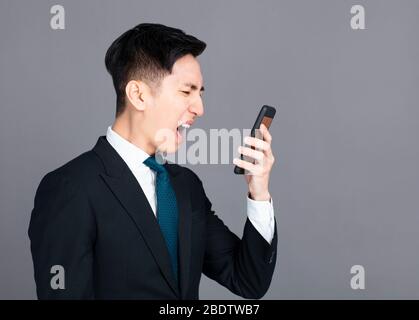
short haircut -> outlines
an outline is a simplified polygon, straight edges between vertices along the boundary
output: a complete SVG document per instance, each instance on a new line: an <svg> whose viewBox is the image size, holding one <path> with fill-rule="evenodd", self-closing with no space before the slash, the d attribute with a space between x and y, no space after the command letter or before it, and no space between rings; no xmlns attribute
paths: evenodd
<svg viewBox="0 0 419 320"><path fill-rule="evenodd" d="M134 79L143 81L150 85L154 84L158 86L164 77L172 72L172 68L175 62L180 58L188 54L192 54L195 57L199 55L206 49L206 43L188 34L181 30L160 24L142 23L124 33L113 42L106 52L105 61L106 68L112 78L116 93L116 116L120 115L124 110L126 104L125 97L125 87L130 80Z"/></svg>

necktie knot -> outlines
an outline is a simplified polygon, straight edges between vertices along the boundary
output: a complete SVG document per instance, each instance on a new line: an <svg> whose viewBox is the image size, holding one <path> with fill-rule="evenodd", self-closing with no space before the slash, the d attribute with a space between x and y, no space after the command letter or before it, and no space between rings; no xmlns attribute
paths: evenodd
<svg viewBox="0 0 419 320"><path fill-rule="evenodd" d="M155 171L157 173L166 173L166 168L156 160L154 155L146 159L143 163L151 169Z"/></svg>

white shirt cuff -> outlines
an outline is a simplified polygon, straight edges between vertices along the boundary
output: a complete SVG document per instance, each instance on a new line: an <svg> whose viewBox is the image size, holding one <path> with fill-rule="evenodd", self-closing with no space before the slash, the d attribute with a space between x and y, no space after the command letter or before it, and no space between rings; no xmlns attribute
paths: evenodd
<svg viewBox="0 0 419 320"><path fill-rule="evenodd" d="M256 201L249 198L249 195L247 198L247 215L250 221L255 228L263 237L270 245L274 236L274 228L275 224L274 211L273 207L272 198L268 201Z"/></svg>

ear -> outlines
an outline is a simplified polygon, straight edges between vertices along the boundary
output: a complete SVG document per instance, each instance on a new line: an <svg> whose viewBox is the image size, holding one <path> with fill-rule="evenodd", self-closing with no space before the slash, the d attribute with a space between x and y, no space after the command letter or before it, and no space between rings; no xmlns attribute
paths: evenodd
<svg viewBox="0 0 419 320"><path fill-rule="evenodd" d="M126 96L130 102L133 106L135 108L140 111L144 110L146 106L145 102L150 93L150 89L149 87L145 82L141 81L132 80L127 83L125 90Z"/></svg>

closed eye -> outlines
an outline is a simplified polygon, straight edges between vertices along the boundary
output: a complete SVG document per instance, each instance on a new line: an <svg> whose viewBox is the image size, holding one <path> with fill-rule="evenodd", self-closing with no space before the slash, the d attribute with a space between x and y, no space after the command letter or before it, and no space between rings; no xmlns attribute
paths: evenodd
<svg viewBox="0 0 419 320"><path fill-rule="evenodd" d="M180 91L183 93L187 95L191 94L190 93L190 91Z"/></svg>

